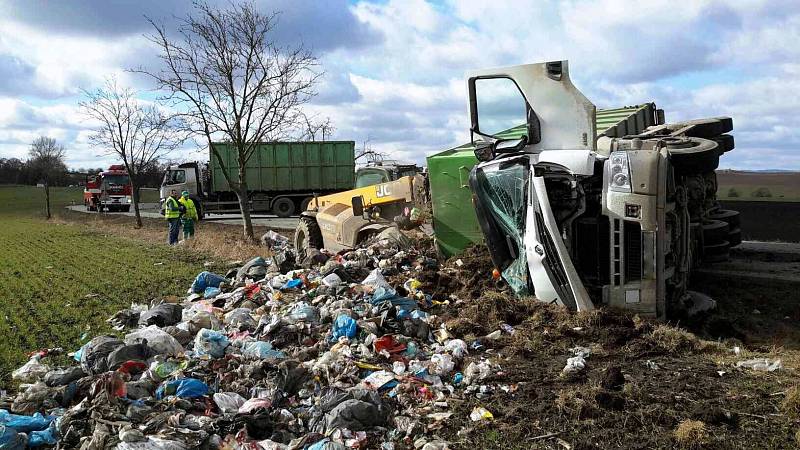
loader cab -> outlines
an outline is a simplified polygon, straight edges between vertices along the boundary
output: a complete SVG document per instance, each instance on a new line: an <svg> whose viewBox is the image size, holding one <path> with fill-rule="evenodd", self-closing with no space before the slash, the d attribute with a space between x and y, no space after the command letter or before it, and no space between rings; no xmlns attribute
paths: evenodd
<svg viewBox="0 0 800 450"><path fill-rule="evenodd" d="M403 164L395 162L385 162L377 162L358 169L356 173L356 178L355 187L358 188L394 181L400 178L408 176L415 176L424 170L415 164Z"/></svg>

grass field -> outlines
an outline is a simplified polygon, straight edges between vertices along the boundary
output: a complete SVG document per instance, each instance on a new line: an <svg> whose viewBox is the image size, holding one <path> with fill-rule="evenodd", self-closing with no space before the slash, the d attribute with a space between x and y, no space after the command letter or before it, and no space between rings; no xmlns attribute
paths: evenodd
<svg viewBox="0 0 800 450"><path fill-rule="evenodd" d="M718 198L725 200L758 201L784 202L789 201L800 201L800 173L794 172L753 172L726 170L721 170L717 172L718 190Z"/></svg>
<svg viewBox="0 0 800 450"><path fill-rule="evenodd" d="M41 348L60 346L75 351L82 343L81 336L86 332L91 337L109 330L104 321L117 310L136 302L145 302L160 296L184 293L196 273L202 270L203 256L183 248L171 248L161 243L145 242L93 231L88 227L56 221L43 221L43 190L31 187L2 187L0 194L0 323L0 386L8 385L10 372L25 361L27 353ZM52 209L57 211L76 199L81 200L81 189L57 188L51 191Z"/></svg>
<svg viewBox="0 0 800 450"><path fill-rule="evenodd" d="M0 215L7 214L39 216L45 217L45 194L44 189L31 186L0 185ZM83 205L83 187L52 187L50 191L51 199L51 211L56 213L70 205ZM142 202L157 202L159 197L158 190L152 189L141 189Z"/></svg>

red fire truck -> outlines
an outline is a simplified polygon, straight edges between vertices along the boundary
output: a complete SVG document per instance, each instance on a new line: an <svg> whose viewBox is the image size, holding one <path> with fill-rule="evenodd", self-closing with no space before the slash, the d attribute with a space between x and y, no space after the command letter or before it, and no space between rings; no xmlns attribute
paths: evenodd
<svg viewBox="0 0 800 450"><path fill-rule="evenodd" d="M94 175L88 175L86 179L84 194L84 202L88 211L101 211L105 209L108 211L122 211L126 212L130 211L132 200L132 187L129 176L123 165L111 165L108 170Z"/></svg>

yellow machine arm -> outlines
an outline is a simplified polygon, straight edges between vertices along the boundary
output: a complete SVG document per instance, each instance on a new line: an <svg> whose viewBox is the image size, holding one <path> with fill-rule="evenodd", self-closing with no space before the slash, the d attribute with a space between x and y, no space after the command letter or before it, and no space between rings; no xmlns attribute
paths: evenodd
<svg viewBox="0 0 800 450"><path fill-rule="evenodd" d="M362 197L364 207L400 202L412 203L425 201L419 196L425 192L423 176L418 175L402 177L397 180L319 197L309 203L308 210L322 210L335 204L350 206L353 197Z"/></svg>

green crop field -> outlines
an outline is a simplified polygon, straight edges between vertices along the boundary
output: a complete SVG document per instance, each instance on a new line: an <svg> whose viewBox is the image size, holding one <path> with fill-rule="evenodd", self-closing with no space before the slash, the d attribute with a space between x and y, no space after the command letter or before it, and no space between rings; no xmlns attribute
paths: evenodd
<svg viewBox="0 0 800 450"><path fill-rule="evenodd" d="M0 337L0 387L10 382L10 372L25 362L27 353L38 349L59 346L74 352L83 342L80 337L85 333L91 337L110 329L104 321L117 310L128 306L133 302L145 302L160 296L184 293L194 277L202 268L202 256L190 254L182 248L172 248L160 243L146 243L124 238L89 232L77 225L43 221L43 190L31 187L2 187L0 194ZM81 195L80 189L61 188L52 190L53 210L63 207Z"/></svg>

